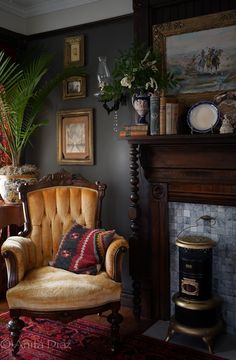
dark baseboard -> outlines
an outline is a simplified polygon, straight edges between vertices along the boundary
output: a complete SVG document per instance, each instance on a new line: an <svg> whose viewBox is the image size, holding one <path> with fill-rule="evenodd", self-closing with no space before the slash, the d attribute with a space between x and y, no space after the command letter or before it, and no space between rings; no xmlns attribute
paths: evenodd
<svg viewBox="0 0 236 360"><path fill-rule="evenodd" d="M149 287L148 284L147 286L148 282L146 278L145 286L142 286L141 303L141 318L150 320L154 320L156 319L151 316L151 305L150 305L152 301L151 296L151 292ZM132 309L133 307L133 295L131 291L126 289L123 289L121 296L121 305Z"/></svg>
<svg viewBox="0 0 236 360"><path fill-rule="evenodd" d="M121 302L122 306L128 307L129 308L133 308L133 297L132 293L129 292L125 290L123 290L121 296Z"/></svg>

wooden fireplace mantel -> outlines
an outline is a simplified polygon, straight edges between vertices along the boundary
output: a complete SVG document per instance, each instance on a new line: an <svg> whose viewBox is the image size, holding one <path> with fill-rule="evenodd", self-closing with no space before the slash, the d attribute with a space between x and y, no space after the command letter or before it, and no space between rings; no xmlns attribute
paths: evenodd
<svg viewBox="0 0 236 360"><path fill-rule="evenodd" d="M192 135L148 136L128 140L130 144L140 145L141 164L144 170L146 178L151 182L161 182L168 183L168 197L169 201L201 202L213 204L236 205L236 134L224 135L219 134L201 135Z"/></svg>
<svg viewBox="0 0 236 360"><path fill-rule="evenodd" d="M151 317L157 319L168 319L170 310L170 269L169 264L168 201L215 204L236 206L236 134L196 134L192 135L176 135L129 137L125 138L130 145L130 175L131 191L129 217L131 222L130 251L130 271L134 281L134 303L137 315L140 311L141 298L139 292L139 266L138 261L132 260L135 253L135 259L144 255L139 253L140 233L142 222L140 218L139 189L139 177L140 165L149 184L148 215L146 237L151 237L151 300Z"/></svg>

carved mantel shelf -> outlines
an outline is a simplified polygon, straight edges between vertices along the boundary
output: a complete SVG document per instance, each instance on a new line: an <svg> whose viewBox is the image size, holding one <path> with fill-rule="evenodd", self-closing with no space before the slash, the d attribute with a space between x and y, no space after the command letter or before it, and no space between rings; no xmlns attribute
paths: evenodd
<svg viewBox="0 0 236 360"><path fill-rule="evenodd" d="M234 205L236 205L236 134L198 134L196 135L187 135L149 136L133 138L128 138L128 142L133 145L139 146L139 152L141 164L144 170L145 177L151 182L163 182L169 184L168 195L169 201L186 201Z"/></svg>
<svg viewBox="0 0 236 360"><path fill-rule="evenodd" d="M151 284L152 292L151 317L158 319L165 319L169 318L170 301L169 246L168 201L203 203L236 206L236 134L194 134L192 135L177 135L130 137L125 138L130 145L131 193L129 215L131 221L130 254L130 272L134 279L135 290L134 295L134 302L136 315L140 312L139 306L141 301L137 286L139 274L137 268L136 262L132 260L132 248L135 254L135 259L144 255L138 253L140 241L139 175L140 163L149 185L149 198L148 203L149 213L147 234L151 237Z"/></svg>

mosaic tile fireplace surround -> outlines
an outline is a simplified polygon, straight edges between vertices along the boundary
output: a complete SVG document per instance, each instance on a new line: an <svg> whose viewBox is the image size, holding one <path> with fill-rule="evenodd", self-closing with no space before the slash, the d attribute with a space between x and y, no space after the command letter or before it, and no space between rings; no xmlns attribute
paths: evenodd
<svg viewBox="0 0 236 360"><path fill-rule="evenodd" d="M136 265L141 263L144 254L141 246L136 245L146 241L149 245L150 256L149 258L151 299L149 307L152 319L170 319L171 300L170 293L175 293L178 289L178 250L175 244L177 234L184 228L194 223L200 216L209 215L216 218L215 226L211 228L205 224L199 222L197 228L191 228L192 233L211 237L217 244L213 251L213 291L223 297L223 316L229 333L236 333L236 243L235 239L236 227L236 134L194 134L190 135L150 136L127 139L130 146L130 178L131 190L129 214L131 225L132 234L130 238L130 272L134 282L134 311L139 314L141 298L138 283L140 276L140 266ZM139 185L139 173L143 174L148 183L148 196L144 196L146 203L139 200L139 192L145 195L143 188ZM139 205L149 214L147 223L142 222L142 237L140 237L139 226Z"/></svg>
<svg viewBox="0 0 236 360"><path fill-rule="evenodd" d="M214 225L207 221L197 221L197 226L186 230L182 235L204 235L216 241L216 245L213 249L213 293L217 294L223 299L222 312L222 316L226 324L227 333L236 334L236 207L213 205L169 202L169 230L170 246L171 296L178 291L179 277L178 268L179 270L179 259L178 248L175 243L177 237L180 232L191 225L196 225L196 220L203 215L208 215L215 218L216 220ZM171 309L172 315L174 312L174 306L172 303Z"/></svg>

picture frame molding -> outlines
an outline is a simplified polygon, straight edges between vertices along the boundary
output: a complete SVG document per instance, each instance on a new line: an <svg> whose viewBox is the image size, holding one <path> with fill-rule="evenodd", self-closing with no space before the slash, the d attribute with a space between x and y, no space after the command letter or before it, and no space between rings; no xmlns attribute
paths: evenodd
<svg viewBox="0 0 236 360"><path fill-rule="evenodd" d="M93 135L93 108L86 108L84 109L62 110L57 112L56 116L57 118L57 160L58 164L66 165L94 165L94 158ZM85 148L83 152L73 152L67 151L68 144L67 143L67 137L66 130L70 124L76 125L83 124L85 135L85 143L81 146Z"/></svg>
<svg viewBox="0 0 236 360"><path fill-rule="evenodd" d="M66 100L80 98L85 98L86 96L86 77L84 76L73 76L63 80L63 100ZM72 81L77 81L81 83L79 92L70 92L68 88L69 81L70 82L74 82Z"/></svg>
<svg viewBox="0 0 236 360"><path fill-rule="evenodd" d="M84 66L84 36L83 34L81 35L72 36L64 38L64 66L66 67L71 65L78 66ZM75 51L75 55L73 57L73 50Z"/></svg>

